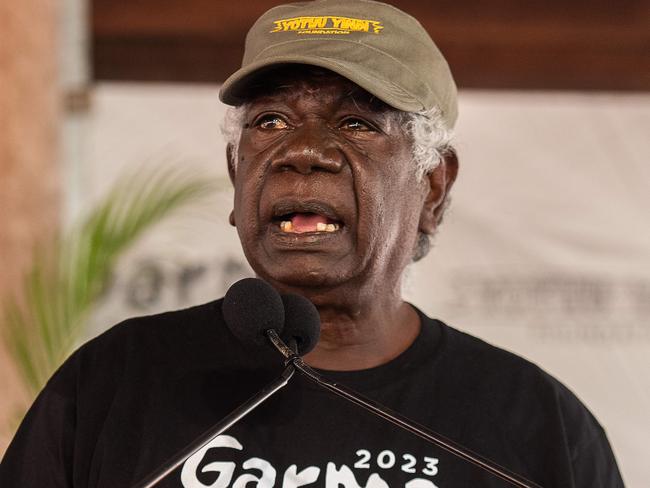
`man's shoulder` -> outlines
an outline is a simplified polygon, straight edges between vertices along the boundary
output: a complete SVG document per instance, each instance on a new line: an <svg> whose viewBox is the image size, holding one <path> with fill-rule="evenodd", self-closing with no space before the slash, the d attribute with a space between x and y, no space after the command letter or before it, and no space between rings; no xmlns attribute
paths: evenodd
<svg viewBox="0 0 650 488"><path fill-rule="evenodd" d="M151 348L156 349L168 347L178 347L184 343L224 334L225 325L221 313L221 299L181 309L146 315L130 317L112 326L88 341L80 347L77 353L86 354L115 349L128 352L131 348Z"/></svg>
<svg viewBox="0 0 650 488"><path fill-rule="evenodd" d="M207 347L226 348L225 344L232 336L225 326L221 313L221 300L215 300L207 303L183 309L148 315L132 317L120 322L81 345L65 362L60 370L83 377L90 375L113 377L117 378L141 368L149 363L157 363L163 368L170 367L198 354Z"/></svg>
<svg viewBox="0 0 650 488"><path fill-rule="evenodd" d="M116 340L122 340L127 337L134 336L141 336L145 337L155 335L159 333L185 333L190 332L194 329L212 326L216 327L222 323L221 306L222 299L217 299L206 303L185 308L146 315L137 316L128 318L111 327L88 342L88 344L108 342Z"/></svg>
<svg viewBox="0 0 650 488"><path fill-rule="evenodd" d="M603 430L595 417L573 391L554 376L530 360L472 335L454 328L441 322L444 352L447 356L445 366L456 365L453 369L454 382L482 399L481 409L497 418L505 412L519 418L521 425L541 419L550 420L554 418L563 427L570 443L577 448L594 438L603 436Z"/></svg>
<svg viewBox="0 0 650 488"><path fill-rule="evenodd" d="M440 321L436 321L442 329L441 338L443 354L448 355L452 361L456 362L471 373L476 373L485 378L494 377L503 379L507 378L524 380L526 378L549 384L552 388L561 384L560 382L532 361L515 352L508 350Z"/></svg>
<svg viewBox="0 0 650 488"><path fill-rule="evenodd" d="M101 370L105 364L115 375L127 377L131 374L168 374L173 377L180 371L188 371L198 369L232 371L243 369L255 369L282 364L281 357L270 347L265 351L259 351L256 346L243 343L235 337L225 322L221 310L223 298L183 309L150 315L130 318L115 325L82 346L75 352L76 360L85 364L95 371Z"/></svg>

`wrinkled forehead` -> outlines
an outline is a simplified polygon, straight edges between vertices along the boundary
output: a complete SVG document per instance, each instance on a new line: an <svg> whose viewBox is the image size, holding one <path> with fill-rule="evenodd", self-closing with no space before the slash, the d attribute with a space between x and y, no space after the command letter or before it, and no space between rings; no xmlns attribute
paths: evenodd
<svg viewBox="0 0 650 488"><path fill-rule="evenodd" d="M295 64L285 64L270 67L264 70L260 70L249 82L246 88L246 94L245 103L252 103L269 99L282 100L291 100L300 97L321 97L326 92L340 103L349 103L367 111L393 113L401 112L391 107L353 82L327 69L309 65Z"/></svg>

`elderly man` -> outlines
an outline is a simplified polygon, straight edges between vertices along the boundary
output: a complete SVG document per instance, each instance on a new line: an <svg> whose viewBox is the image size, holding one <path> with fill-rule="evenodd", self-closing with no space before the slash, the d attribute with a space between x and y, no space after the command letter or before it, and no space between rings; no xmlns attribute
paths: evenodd
<svg viewBox="0 0 650 488"><path fill-rule="evenodd" d="M247 259L258 276L283 293L299 293L315 303L322 321L321 341L304 359L314 368L545 487L623 487L605 432L568 389L530 363L425 316L400 296L404 268L427 253L430 238L440 224L459 165L449 140L456 117L456 89L445 60L417 20L391 6L377 2L328 0L279 6L264 14L249 32L243 65L221 88L222 101L233 105L225 125L228 141L228 168L236 192L231 222L237 229ZM2 464L2 487L129 487L251 395L282 368L280 358L270 347L251 358L249 347L236 340L224 324L221 300L182 311L127 321L80 348L55 375L28 414ZM296 377L277 396L196 453L161 482L159 486L208 487L438 487L508 486L505 482L341 400Z"/></svg>

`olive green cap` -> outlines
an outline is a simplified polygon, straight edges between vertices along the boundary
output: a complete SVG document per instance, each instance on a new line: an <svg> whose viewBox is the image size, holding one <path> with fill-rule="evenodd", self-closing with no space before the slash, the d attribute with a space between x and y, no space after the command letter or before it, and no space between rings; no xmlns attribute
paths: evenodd
<svg viewBox="0 0 650 488"><path fill-rule="evenodd" d="M220 92L220 99L228 105L239 105L245 101L248 83L258 71L274 65L292 63L313 65L328 69L350 80L394 108L409 112L418 112L438 106L449 128L453 127L457 117L457 89L447 62L426 31L416 19L391 5L368 0L317 0L282 5L272 8L258 19L247 34L242 67L225 81Z"/></svg>

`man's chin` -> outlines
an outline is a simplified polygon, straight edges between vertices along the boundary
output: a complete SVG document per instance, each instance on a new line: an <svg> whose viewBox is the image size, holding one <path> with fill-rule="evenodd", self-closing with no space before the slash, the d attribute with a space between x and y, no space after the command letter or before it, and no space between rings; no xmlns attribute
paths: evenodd
<svg viewBox="0 0 650 488"><path fill-rule="evenodd" d="M272 266L271 269L255 269L256 273L260 278L264 279L272 284L278 289L284 292L296 292L304 289L333 288L342 285L350 280L350 273L343 273L339 270L325 267L303 266Z"/></svg>

